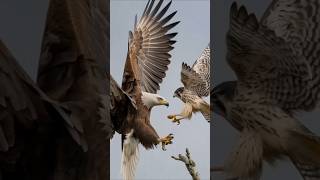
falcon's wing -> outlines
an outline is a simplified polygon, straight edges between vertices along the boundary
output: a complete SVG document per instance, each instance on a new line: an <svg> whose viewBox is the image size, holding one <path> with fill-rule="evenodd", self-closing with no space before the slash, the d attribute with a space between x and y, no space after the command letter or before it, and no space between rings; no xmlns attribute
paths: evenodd
<svg viewBox="0 0 320 180"><path fill-rule="evenodd" d="M131 80L126 77L126 72L133 73L134 79L140 82L141 90L146 92L155 93L159 90L159 86L166 74L170 60L171 55L168 53L173 49L172 45L176 42L172 40L178 33L166 33L180 22L176 22L166 25L176 13L176 11L165 17L164 16L171 4L171 1L164 7L160 10L163 0L160 0L153 9L154 0L149 1L146 6L141 18L138 23L136 19L133 32L130 31L129 50L127 58L123 82L123 85L128 86L127 83ZM123 87L124 90L128 92L128 87Z"/></svg>
<svg viewBox="0 0 320 180"><path fill-rule="evenodd" d="M201 55L195 62L191 69L187 64L183 63L182 65L181 76L181 80L184 85L185 88L194 91L200 97L209 95L210 83L210 49L209 44L204 50Z"/></svg>
<svg viewBox="0 0 320 180"><path fill-rule="evenodd" d="M227 37L227 49L228 47L227 59L231 67L235 72L239 81L238 85L259 93L265 97L264 100L275 103L286 109L291 109L300 107L311 108L313 104L310 100L312 96L310 89L313 85L309 65L304 57L292 50L292 46L280 37L277 37L275 33L264 26L258 24L256 17L252 14L248 15L246 10L243 6L238 10L236 3L234 3L231 8L230 19L230 28Z"/></svg>
<svg viewBox="0 0 320 180"><path fill-rule="evenodd" d="M261 19L261 24L274 31L276 35L284 39L289 45L295 55L304 57L309 65L312 77L309 83L310 86L305 87L303 83L299 85L299 89L305 91L305 95L296 99L296 105L291 108L297 109L313 109L319 100L320 86L320 61L319 57L320 51L320 23L319 25L320 17L320 10L319 12L320 1L316 0L305 0L295 1L291 0L287 1L283 0L273 0L273 1Z"/></svg>

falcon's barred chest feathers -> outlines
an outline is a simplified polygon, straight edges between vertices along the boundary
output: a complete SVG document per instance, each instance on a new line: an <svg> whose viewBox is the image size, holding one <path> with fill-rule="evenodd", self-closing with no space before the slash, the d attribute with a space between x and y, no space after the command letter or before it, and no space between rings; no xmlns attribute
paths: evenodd
<svg viewBox="0 0 320 180"><path fill-rule="evenodd" d="M318 102L320 78L319 59L317 55L320 51L319 37L320 27L318 22L320 18L320 2L315 0L307 1L308 0L290 1L274 0L259 23L254 14L248 14L244 6L238 8L236 2L232 6L230 12L230 24L227 36L227 60L239 80L221 83L213 89L212 95L213 111L222 116L235 128L240 131L240 140L231 154L224 167L225 172L232 178L241 179L260 179L263 161L272 162L282 156L287 156L292 162L305 180L320 179L320 139L310 131L293 116L293 112L300 110L313 110Z"/></svg>

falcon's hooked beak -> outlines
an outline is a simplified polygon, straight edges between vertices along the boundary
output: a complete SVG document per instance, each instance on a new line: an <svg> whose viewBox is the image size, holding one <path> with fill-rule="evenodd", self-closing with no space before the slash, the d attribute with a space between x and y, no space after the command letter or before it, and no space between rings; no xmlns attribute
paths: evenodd
<svg viewBox="0 0 320 180"><path fill-rule="evenodd" d="M168 107L169 107L169 102L167 100L163 99L159 100L159 102L160 105L164 105Z"/></svg>

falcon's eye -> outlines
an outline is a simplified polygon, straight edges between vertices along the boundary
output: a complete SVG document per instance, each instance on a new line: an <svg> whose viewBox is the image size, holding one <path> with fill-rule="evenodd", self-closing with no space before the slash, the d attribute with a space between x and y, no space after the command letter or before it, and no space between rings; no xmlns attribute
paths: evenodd
<svg viewBox="0 0 320 180"><path fill-rule="evenodd" d="M160 101L163 100L161 97L156 98Z"/></svg>

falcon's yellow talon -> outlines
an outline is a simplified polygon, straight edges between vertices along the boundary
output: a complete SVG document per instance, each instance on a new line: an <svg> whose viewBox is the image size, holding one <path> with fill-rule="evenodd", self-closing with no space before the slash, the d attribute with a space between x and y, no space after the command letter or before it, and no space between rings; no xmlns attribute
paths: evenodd
<svg viewBox="0 0 320 180"><path fill-rule="evenodd" d="M177 118L176 115L168 115L167 118L172 120L173 123L177 123L177 125L180 125L180 119Z"/></svg>

